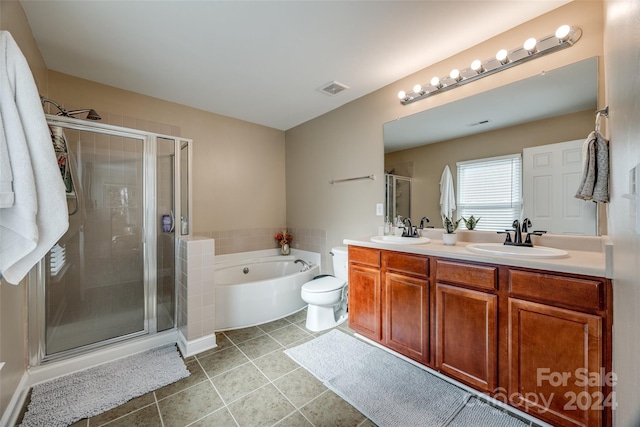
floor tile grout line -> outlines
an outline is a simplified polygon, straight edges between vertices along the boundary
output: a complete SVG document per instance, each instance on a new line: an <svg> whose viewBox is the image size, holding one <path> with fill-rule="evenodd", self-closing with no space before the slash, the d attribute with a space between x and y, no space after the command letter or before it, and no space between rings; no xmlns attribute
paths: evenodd
<svg viewBox="0 0 640 427"><path fill-rule="evenodd" d="M165 427L164 425L164 421L162 415L159 405L155 390L153 392L155 406L158 413L161 425L161 427Z"/></svg>
<svg viewBox="0 0 640 427"><path fill-rule="evenodd" d="M139 408L130 411L113 419L108 421L105 423L100 424L96 427L108 426L108 425L113 423L139 411L155 404L155 401L154 403L150 403ZM90 423L90 419L92 417L87 418L87 424L89 427ZM112 408L112 409L116 409L117 407L116 408ZM100 415L102 414L97 414Z"/></svg>
<svg viewBox="0 0 640 427"><path fill-rule="evenodd" d="M202 365L199 360L197 360L206 377L223 404L223 406L231 416L238 427L239 424L235 417L229 408L227 403L218 389L215 385L213 381L213 377L206 371ZM208 414L202 418L206 418L222 408L218 408L218 409ZM230 371L235 368L225 371L225 373ZM243 364L238 366L243 366Z"/></svg>
<svg viewBox="0 0 640 427"><path fill-rule="evenodd" d="M296 411L300 413L311 425L315 426L299 409L280 389L268 376L254 363L254 360L267 355L273 353L277 351L283 351L287 348L285 347L280 348L254 359L249 358L227 335L227 337L238 350L249 359L250 363L267 379L268 383L265 384L237 399L234 402L246 397L265 387L270 384L291 404L294 409L294 411L277 421L274 425L282 421L286 418L290 416ZM277 378L276 380L281 378L299 369L304 369L298 364L299 367L288 373ZM328 391L328 387L327 390L323 391L320 395L313 399L305 403L305 406L320 396ZM265 332L268 335L275 340L275 339ZM228 411L231 413L231 410Z"/></svg>

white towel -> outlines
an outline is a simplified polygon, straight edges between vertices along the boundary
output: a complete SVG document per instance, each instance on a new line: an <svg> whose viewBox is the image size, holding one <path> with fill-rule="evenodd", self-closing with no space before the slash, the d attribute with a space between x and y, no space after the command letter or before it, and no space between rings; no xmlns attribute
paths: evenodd
<svg viewBox="0 0 640 427"><path fill-rule="evenodd" d="M442 174L440 182L440 190L441 194L440 201L441 211L441 215L453 219L453 213L456 209L455 193L454 191L452 174L448 165L446 165Z"/></svg>
<svg viewBox="0 0 640 427"><path fill-rule="evenodd" d="M595 131L590 133L583 145L583 175L575 197L584 200L591 200L595 202L605 203L609 202L609 157L608 142L599 132Z"/></svg>
<svg viewBox="0 0 640 427"><path fill-rule="evenodd" d="M8 149L4 132L0 132L0 208L8 208L12 207L14 202L13 181L13 175L10 162ZM0 115L0 129L4 129L4 126L2 122L2 118Z"/></svg>
<svg viewBox="0 0 640 427"><path fill-rule="evenodd" d="M2 137L7 149L13 180L14 201L12 206L0 208L0 273L10 284L18 284L28 272L51 248L68 228L68 212L64 186L58 167L49 131L34 80L26 60L9 32L0 30L0 116L2 123Z"/></svg>

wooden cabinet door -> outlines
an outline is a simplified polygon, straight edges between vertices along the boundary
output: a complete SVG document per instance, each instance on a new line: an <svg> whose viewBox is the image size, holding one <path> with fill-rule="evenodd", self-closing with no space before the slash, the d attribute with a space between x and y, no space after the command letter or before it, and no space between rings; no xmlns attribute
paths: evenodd
<svg viewBox="0 0 640 427"><path fill-rule="evenodd" d="M379 269L367 267L352 263L350 263L349 276L348 308L349 314L349 324L350 328L364 336L376 341L381 341L382 337L381 312L382 308L381 301L381 274Z"/></svg>
<svg viewBox="0 0 640 427"><path fill-rule="evenodd" d="M385 276L384 294L385 298L385 322L386 330L384 336L384 344L388 347L423 364L427 364L429 360L429 281L387 272Z"/></svg>
<svg viewBox="0 0 640 427"><path fill-rule="evenodd" d="M497 295L436 283L436 368L450 377L460 380L481 391L494 392L496 388L497 374Z"/></svg>
<svg viewBox="0 0 640 427"><path fill-rule="evenodd" d="M602 371L602 319L598 316L517 299L509 298L509 337L508 341L509 373L509 393L511 404L551 423L560 426L602 426L603 406L610 403L607 396L603 396L601 384L608 379Z"/></svg>

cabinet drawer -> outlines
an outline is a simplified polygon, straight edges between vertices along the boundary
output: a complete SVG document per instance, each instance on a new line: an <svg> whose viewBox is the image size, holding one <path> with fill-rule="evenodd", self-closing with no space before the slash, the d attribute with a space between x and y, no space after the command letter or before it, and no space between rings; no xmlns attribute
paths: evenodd
<svg viewBox="0 0 640 427"><path fill-rule="evenodd" d="M528 299L533 299L555 304L562 304L576 308L600 310L604 308L604 282L597 280L581 279L534 272L515 270L509 270L509 287L510 295Z"/></svg>
<svg viewBox="0 0 640 427"><path fill-rule="evenodd" d="M350 262L354 262L375 267L381 267L381 252L380 250L365 248L354 246L348 246L348 258Z"/></svg>
<svg viewBox="0 0 640 427"><path fill-rule="evenodd" d="M498 267L473 265L462 263L438 260L436 264L436 276L437 280L455 284L468 285L484 289L497 289Z"/></svg>
<svg viewBox="0 0 640 427"><path fill-rule="evenodd" d="M385 252L386 270L405 273L425 278L429 278L429 258L425 256L412 255L394 252Z"/></svg>

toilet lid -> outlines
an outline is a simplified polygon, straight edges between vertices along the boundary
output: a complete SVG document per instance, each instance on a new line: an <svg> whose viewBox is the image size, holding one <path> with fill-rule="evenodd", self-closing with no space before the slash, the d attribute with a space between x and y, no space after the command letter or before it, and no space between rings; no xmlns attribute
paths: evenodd
<svg viewBox="0 0 640 427"><path fill-rule="evenodd" d="M328 292L340 289L344 286L346 282L335 277L331 276L326 276L306 283L301 287L306 291L312 293Z"/></svg>

